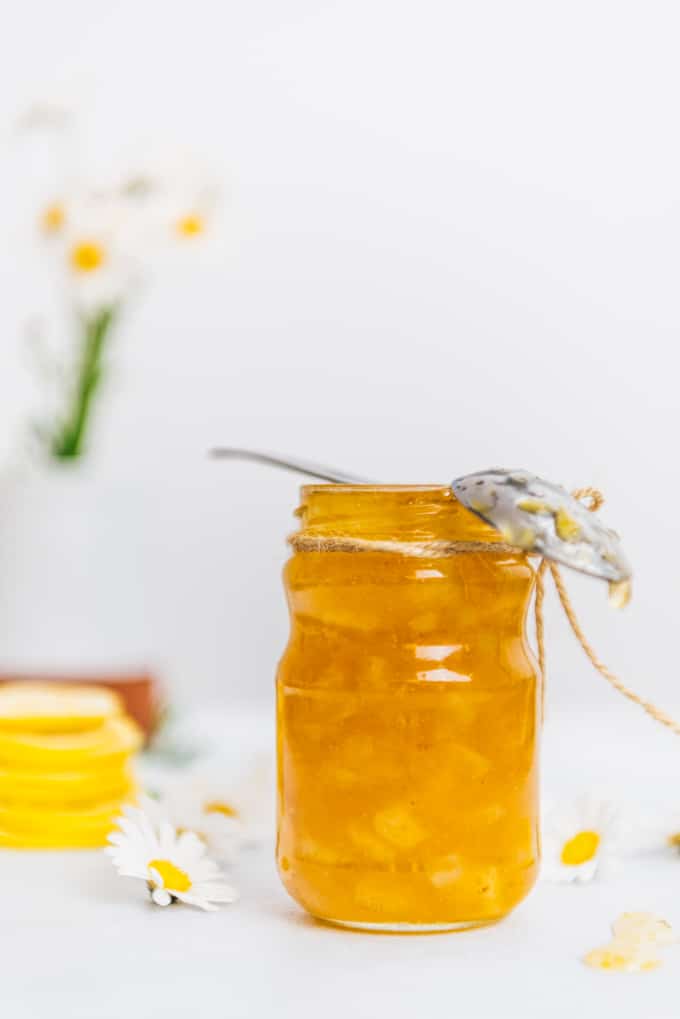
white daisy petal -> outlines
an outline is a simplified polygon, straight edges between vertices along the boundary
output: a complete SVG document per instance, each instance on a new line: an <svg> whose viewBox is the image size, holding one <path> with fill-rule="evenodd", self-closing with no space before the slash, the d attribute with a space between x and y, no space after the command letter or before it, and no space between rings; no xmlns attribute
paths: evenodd
<svg viewBox="0 0 680 1019"><path fill-rule="evenodd" d="M107 836L107 842L111 845L104 851L109 852L113 850L117 847L126 844L126 837L122 832L114 831Z"/></svg>
<svg viewBox="0 0 680 1019"><path fill-rule="evenodd" d="M125 835L127 839L135 839L138 835L138 829L136 823L130 818L123 816L121 816L115 819L116 828Z"/></svg>
<svg viewBox="0 0 680 1019"><path fill-rule="evenodd" d="M148 877L148 873L146 868L131 867L133 868L119 868L119 875L123 877L127 877L146 881Z"/></svg>
<svg viewBox="0 0 680 1019"><path fill-rule="evenodd" d="M217 911L218 907L210 902L206 899L194 893L184 893L178 892L174 894L180 901L186 904L195 906L206 911Z"/></svg>
<svg viewBox="0 0 680 1019"><path fill-rule="evenodd" d="M206 851L205 843L191 830L181 832L178 839L178 848L181 853L187 857L198 861L205 855Z"/></svg>
<svg viewBox="0 0 680 1019"><path fill-rule="evenodd" d="M163 856L171 852L176 842L176 834L174 829L170 823L166 821L161 823L159 831L159 852Z"/></svg>
<svg viewBox="0 0 680 1019"><path fill-rule="evenodd" d="M140 833L143 838L148 840L158 845L158 836L156 830L147 814L140 810L136 809Z"/></svg>
<svg viewBox="0 0 680 1019"><path fill-rule="evenodd" d="M193 871L200 880L209 880L212 876L221 874L220 869L216 863L210 859L203 856L194 862Z"/></svg>
<svg viewBox="0 0 680 1019"><path fill-rule="evenodd" d="M225 883L209 883L198 882L192 887L196 894L216 903L232 903L238 901L239 897L238 891L233 887Z"/></svg>

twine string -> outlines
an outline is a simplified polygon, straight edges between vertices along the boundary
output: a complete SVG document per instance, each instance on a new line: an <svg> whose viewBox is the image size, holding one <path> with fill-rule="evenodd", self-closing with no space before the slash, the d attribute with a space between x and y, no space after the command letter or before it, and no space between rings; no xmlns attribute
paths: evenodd
<svg viewBox="0 0 680 1019"><path fill-rule="evenodd" d="M534 607L536 639L537 645L541 690L540 695L541 721L545 716L546 666L545 635L543 608L545 593L545 584L544 577L547 566L547 559L542 559L537 569Z"/></svg>
<svg viewBox="0 0 680 1019"><path fill-rule="evenodd" d="M657 722L680 736L680 724L662 710L627 687L620 678L601 661L586 636L576 616L560 570L556 563L543 558L537 568L534 608L536 637L541 684L541 710L544 711L546 658L544 617L545 575L548 570L556 589L560 603L573 633L595 670L620 694L637 705ZM294 534L288 539L295 552L328 552L333 551L356 552L391 553L427 558L439 558L462 553L488 552L496 553L524 551L512 545L502 542L417 541L413 542L381 541L351 537ZM584 503L589 511L596 512L604 504L604 496L596 489L588 487L575 490L573 496Z"/></svg>
<svg viewBox="0 0 680 1019"><path fill-rule="evenodd" d="M596 671L616 690L623 696L639 706L656 721L669 729L676 735L680 735L680 724L670 716L652 703L640 696L624 684L622 680L600 660L592 646L586 637L575 614L560 571L556 564L550 563L550 571L562 606L573 633Z"/></svg>
<svg viewBox="0 0 680 1019"><path fill-rule="evenodd" d="M595 670L619 693L640 707L657 722L669 729L676 735L680 735L680 724L665 712L633 691L610 669L602 662L587 638L576 616L560 570L556 563L543 559L539 567L540 583L537 582L536 609L537 642L539 649L539 662L545 662L544 635L542 611L542 597L539 605L539 589L544 588L543 575L548 567L561 604L572 631ZM572 494L575 498L585 503L591 512L596 512L604 504L604 496L596 489L587 487L575 490ZM543 665L541 671L544 676Z"/></svg>

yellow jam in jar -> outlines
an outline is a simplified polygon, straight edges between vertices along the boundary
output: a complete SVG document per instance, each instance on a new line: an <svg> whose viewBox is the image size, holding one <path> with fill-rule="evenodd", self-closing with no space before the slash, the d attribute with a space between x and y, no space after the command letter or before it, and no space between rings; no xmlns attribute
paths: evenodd
<svg viewBox="0 0 680 1019"><path fill-rule="evenodd" d="M537 706L539 674L525 635L525 621L536 572L524 553L475 547L503 542L496 531L462 506L445 486L348 486L320 485L302 488L301 525L285 574L292 632L278 672L278 863L282 881L293 898L317 918L352 926L390 930L453 929L495 921L513 909L530 891L538 870Z"/></svg>

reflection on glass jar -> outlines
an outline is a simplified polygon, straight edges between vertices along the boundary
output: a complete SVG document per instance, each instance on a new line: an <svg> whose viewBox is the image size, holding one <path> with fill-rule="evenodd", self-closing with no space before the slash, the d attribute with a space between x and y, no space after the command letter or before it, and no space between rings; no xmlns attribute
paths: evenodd
<svg viewBox="0 0 680 1019"><path fill-rule="evenodd" d="M278 864L283 883L293 898L317 918L353 926L393 930L451 929L493 922L508 913L532 888L538 869L537 706L538 670L525 636L525 620L536 574L526 556L518 552L447 550L434 546L431 556L406 544L417 542L500 543L498 534L457 502L449 489L436 486L322 486L303 487L300 530L284 574L291 615L291 635L278 672L279 831Z"/></svg>

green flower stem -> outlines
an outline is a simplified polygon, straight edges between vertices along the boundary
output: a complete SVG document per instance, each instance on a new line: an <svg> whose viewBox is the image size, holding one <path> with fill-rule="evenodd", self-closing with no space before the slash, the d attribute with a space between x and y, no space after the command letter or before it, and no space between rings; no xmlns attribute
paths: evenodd
<svg viewBox="0 0 680 1019"><path fill-rule="evenodd" d="M101 381L103 352L108 334L114 319L115 308L107 307L85 321L83 339L71 407L64 422L59 425L51 441L51 453L54 458L60 460L77 458L83 454L84 442L90 418L93 397Z"/></svg>

